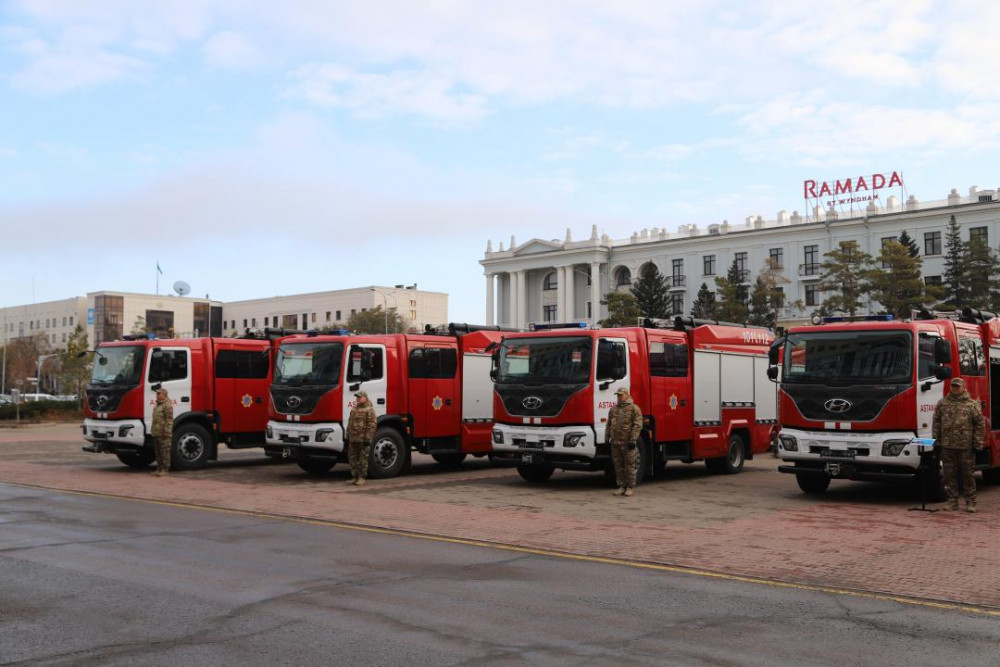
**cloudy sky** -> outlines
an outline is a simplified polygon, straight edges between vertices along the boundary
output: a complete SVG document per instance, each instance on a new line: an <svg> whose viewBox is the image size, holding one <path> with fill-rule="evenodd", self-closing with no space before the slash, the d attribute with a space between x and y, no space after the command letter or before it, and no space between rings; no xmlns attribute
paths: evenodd
<svg viewBox="0 0 1000 667"><path fill-rule="evenodd" d="M485 284L480 265L487 241L563 238L568 226L579 240L594 226L616 239L643 227L706 224L803 208L803 183L898 170L919 200L943 199L952 188L1000 187L995 155L1000 139L1000 61L1000 5L984 2L896 0L713 2L709 0L443 1L227 0L0 0L0 306L63 298L101 289L153 292L157 259L163 269L161 292L180 278L214 299L232 300L378 284L408 284L449 293L452 320L483 321Z"/></svg>

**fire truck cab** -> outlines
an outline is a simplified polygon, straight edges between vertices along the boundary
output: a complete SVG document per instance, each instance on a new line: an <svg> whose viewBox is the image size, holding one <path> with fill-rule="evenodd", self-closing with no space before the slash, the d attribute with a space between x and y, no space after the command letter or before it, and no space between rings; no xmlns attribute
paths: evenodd
<svg viewBox="0 0 1000 667"><path fill-rule="evenodd" d="M523 479L534 482L547 480L556 469L612 472L606 432L607 418L619 388L627 388L644 415L644 426L639 445L639 477L659 471L670 459L688 463L702 459L713 472L737 473L753 455L767 450L776 416L775 387L767 378L767 351L774 335L767 329L677 317L669 323L646 321L647 326L589 330L583 325L537 325L534 332L505 335L494 355L494 409L493 450L496 462L516 465Z"/></svg>
<svg viewBox="0 0 1000 667"><path fill-rule="evenodd" d="M917 312L912 320L893 320L890 315L860 318L826 318L811 326L793 327L771 348L771 377L780 378L780 429L778 437L778 456L786 463L778 470L795 475L799 486L805 493L823 493L834 479L878 481L921 480L932 496L940 493L940 466L937 452L919 444L915 439L932 439L933 417L938 401L948 393L948 378L963 377L970 395L979 401L987 424L984 450L978 454L977 465L987 480L1000 481L1000 320L996 315L968 308L956 313Z"/></svg>

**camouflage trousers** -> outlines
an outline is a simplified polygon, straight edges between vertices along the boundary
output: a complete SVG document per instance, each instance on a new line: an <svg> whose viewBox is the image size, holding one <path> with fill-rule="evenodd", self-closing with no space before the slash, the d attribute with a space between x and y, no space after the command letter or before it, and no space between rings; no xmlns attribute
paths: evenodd
<svg viewBox="0 0 1000 667"><path fill-rule="evenodd" d="M966 501L974 503L977 498L974 474L974 462L975 454L974 450L941 449L943 473L943 481L946 494L950 501L957 501L959 494L959 485L963 489Z"/></svg>
<svg viewBox="0 0 1000 667"><path fill-rule="evenodd" d="M368 464L370 451L370 444L366 443L349 442L348 447L348 458L352 477L364 479L367 475Z"/></svg>
<svg viewBox="0 0 1000 667"><path fill-rule="evenodd" d="M157 436L154 439L154 451L157 468L167 470L170 468L171 447L171 438L167 437Z"/></svg>
<svg viewBox="0 0 1000 667"><path fill-rule="evenodd" d="M638 455L638 446L630 450L626 444L613 444L611 446L611 452L617 484L619 488L635 488L636 482Z"/></svg>

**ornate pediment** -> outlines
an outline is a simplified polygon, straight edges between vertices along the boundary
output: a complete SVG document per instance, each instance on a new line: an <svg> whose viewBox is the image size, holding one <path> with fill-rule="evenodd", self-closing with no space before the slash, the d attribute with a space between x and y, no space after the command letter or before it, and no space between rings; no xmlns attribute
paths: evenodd
<svg viewBox="0 0 1000 667"><path fill-rule="evenodd" d="M563 250L563 244L558 242L547 241L535 238L517 247L514 251L514 256L521 256Z"/></svg>

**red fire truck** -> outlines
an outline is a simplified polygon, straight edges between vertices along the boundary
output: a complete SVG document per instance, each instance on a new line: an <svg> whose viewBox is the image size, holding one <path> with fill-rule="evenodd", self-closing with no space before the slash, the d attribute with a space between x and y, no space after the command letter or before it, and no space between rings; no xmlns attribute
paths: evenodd
<svg viewBox="0 0 1000 667"><path fill-rule="evenodd" d="M270 379L271 344L268 340L229 338L156 339L128 335L124 340L99 344L95 352L91 382L86 389L84 437L91 444L83 447L85 451L115 454L122 463L144 469L155 459L150 433L156 385L166 388L173 404L174 422L171 465L179 469L196 469L217 458L220 442L234 449L264 446L264 433L267 421L267 391Z"/></svg>
<svg viewBox="0 0 1000 667"><path fill-rule="evenodd" d="M923 452L913 438L930 439L936 403L946 394L948 377L963 377L970 395L981 402L987 425L986 447L976 460L986 479L1000 482L1000 380L991 380L1000 370L1000 318L968 307L959 313L919 313L911 320L893 320L890 315L859 318L827 318L814 325L791 328L772 348L770 374L777 379L781 361L779 457L788 464L778 470L795 475L801 489L807 493L824 493L832 479L886 481L922 479L932 496L939 492L939 462L935 451Z"/></svg>
<svg viewBox="0 0 1000 667"><path fill-rule="evenodd" d="M616 401L615 391L626 387L645 417L639 450L639 477L659 471L670 459L689 463L703 459L712 472L735 473L743 467L745 460L768 449L776 417L776 389L767 376L767 350L774 337L768 329L678 317L668 324L646 320L647 326L589 330L561 325L536 326L534 332L506 335L494 355L495 384L493 446L495 462L516 465L522 478L533 483L547 480L556 469L612 472L610 465L610 447L605 438L608 410Z"/></svg>
<svg viewBox="0 0 1000 667"><path fill-rule="evenodd" d="M365 390L378 416L378 427L370 453L369 474L377 478L394 477L409 468L411 449L430 455L442 465L457 466L469 455L489 455L492 420L492 390L488 345L500 339L500 328L453 323L437 329L428 327L424 334L357 335L339 334L301 334L281 339L276 356L266 437L267 445L284 448L284 455L293 458L303 470L312 473L325 473L346 456L344 436L349 412L356 402L355 392Z"/></svg>

